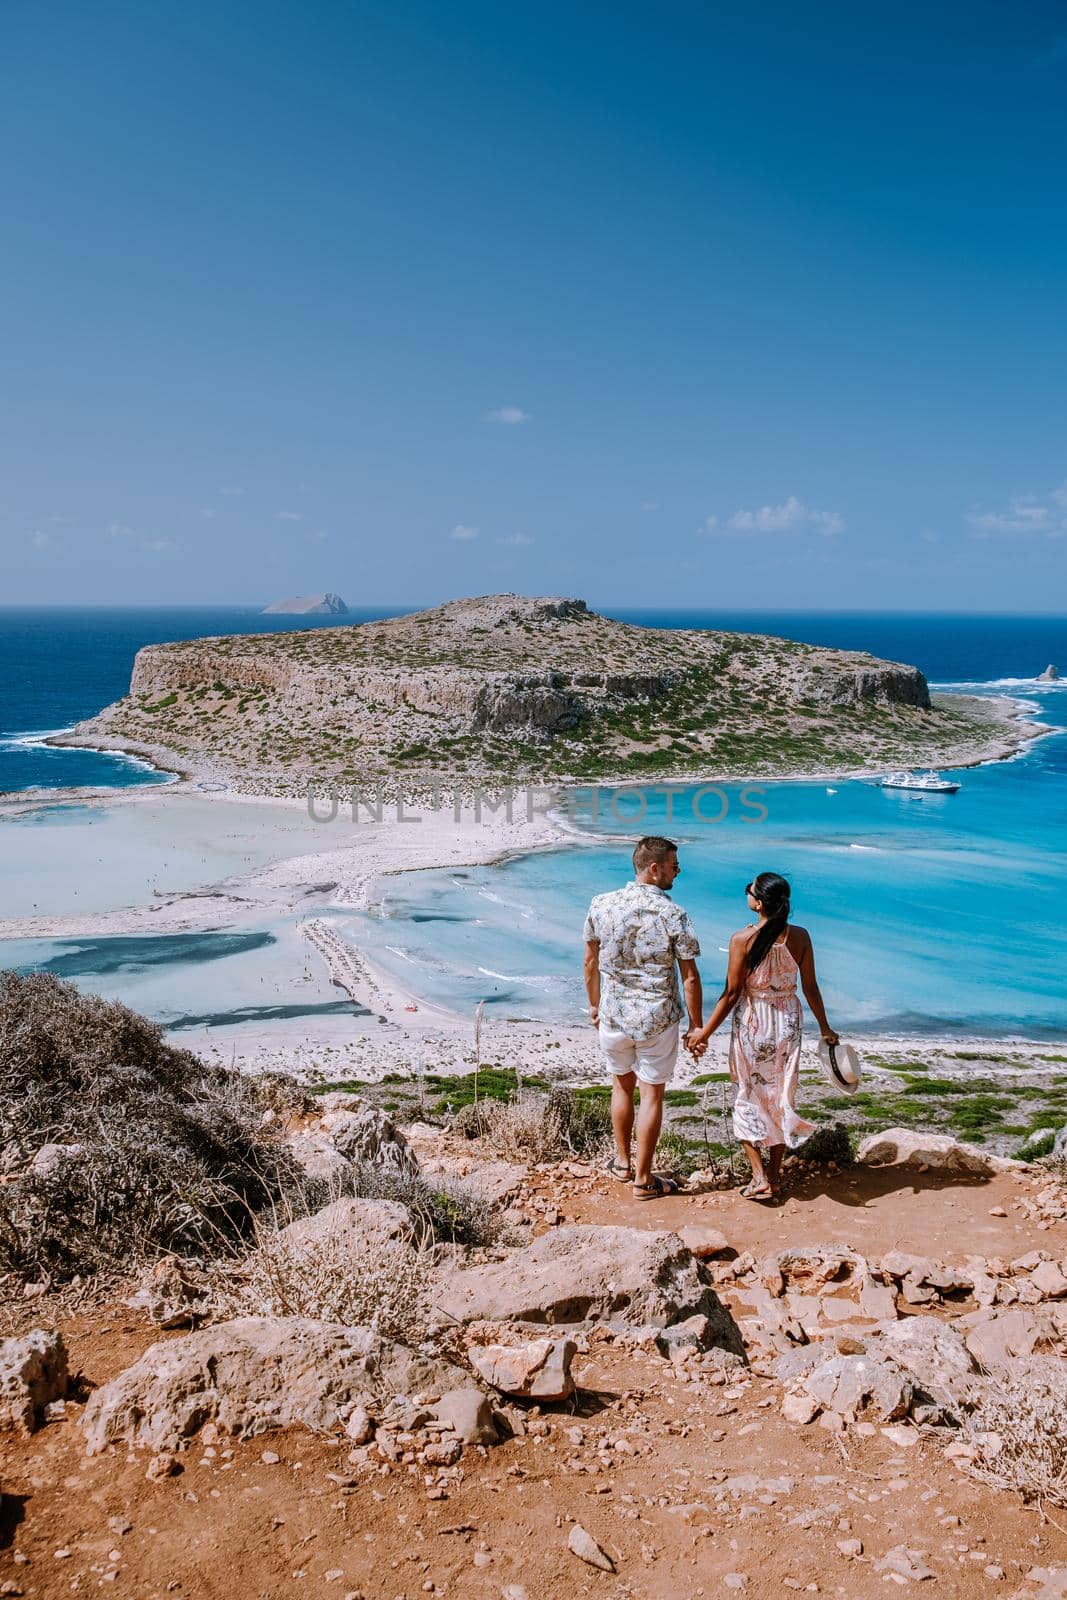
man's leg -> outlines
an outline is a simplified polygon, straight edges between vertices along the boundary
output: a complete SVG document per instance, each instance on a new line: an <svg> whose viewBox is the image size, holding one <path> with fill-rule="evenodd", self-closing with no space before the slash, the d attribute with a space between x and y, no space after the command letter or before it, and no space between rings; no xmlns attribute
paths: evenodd
<svg viewBox="0 0 1067 1600"><path fill-rule="evenodd" d="M665 1090L673 1075L679 1041L678 1024L673 1024L655 1035L639 1043L636 1048L640 1094L640 1111L637 1121L637 1152L635 1168L635 1186L647 1187L651 1180L653 1162L662 1124Z"/></svg>
<svg viewBox="0 0 1067 1600"><path fill-rule="evenodd" d="M635 1117L634 1092L637 1082L636 1074L631 1071L614 1073L612 1080L611 1114L617 1161L626 1172L631 1169L631 1146Z"/></svg>
<svg viewBox="0 0 1067 1600"><path fill-rule="evenodd" d="M636 1127L636 1161L634 1181L636 1186L647 1186L651 1179L653 1162L662 1124L665 1083L650 1083L640 1079L640 1110Z"/></svg>

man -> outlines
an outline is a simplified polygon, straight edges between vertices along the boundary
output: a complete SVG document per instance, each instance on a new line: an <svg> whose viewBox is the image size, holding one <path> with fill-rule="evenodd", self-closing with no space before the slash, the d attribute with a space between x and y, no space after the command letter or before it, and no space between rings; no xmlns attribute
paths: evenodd
<svg viewBox="0 0 1067 1600"><path fill-rule="evenodd" d="M635 879L618 890L593 897L586 920L584 973L591 1020L598 1031L602 1051L613 1073L612 1120L616 1151L608 1170L621 1181L633 1181L634 1197L643 1200L677 1192L678 1184L651 1171L661 1129L665 1088L673 1075L682 1009L677 976L680 968L688 1016L687 1042L702 1025L702 987L695 961L700 948L687 913L670 899L669 891L680 871L675 842L651 835L640 840L633 853ZM635 1122L634 1089L640 1087L640 1109L636 1129L636 1167L631 1166L631 1141Z"/></svg>

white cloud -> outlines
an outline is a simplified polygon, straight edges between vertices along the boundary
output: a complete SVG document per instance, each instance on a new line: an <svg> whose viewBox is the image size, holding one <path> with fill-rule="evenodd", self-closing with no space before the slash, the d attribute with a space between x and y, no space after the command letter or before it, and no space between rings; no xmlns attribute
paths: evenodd
<svg viewBox="0 0 1067 1600"><path fill-rule="evenodd" d="M107 529L110 538L125 540L144 550L156 553L161 553L175 549L174 541L167 537L147 535L126 525L114 522Z"/></svg>
<svg viewBox="0 0 1067 1600"><path fill-rule="evenodd" d="M1067 535L1067 481L1043 495L1030 493L1013 496L1005 507L990 510L976 504L967 511L965 520L972 537L982 539L1006 535L1017 535L1059 538Z"/></svg>
<svg viewBox="0 0 1067 1600"><path fill-rule="evenodd" d="M53 543L51 536L47 532L38 529L31 532L28 537L31 543L36 550L42 551L51 547Z"/></svg>
<svg viewBox="0 0 1067 1600"><path fill-rule="evenodd" d="M200 515L206 519L214 519L217 514L215 507L202 507L200 510Z"/></svg>
<svg viewBox="0 0 1067 1600"><path fill-rule="evenodd" d="M320 529L315 531L311 536L317 540L324 541L328 539L330 534L325 530Z"/></svg>
<svg viewBox="0 0 1067 1600"><path fill-rule="evenodd" d="M277 519L284 521L298 522L303 520L303 514L287 510L283 510L276 513Z"/></svg>
<svg viewBox="0 0 1067 1600"><path fill-rule="evenodd" d="M241 486L222 486L219 491L222 495L230 497L239 497L244 495L245 491Z"/></svg>
<svg viewBox="0 0 1067 1600"><path fill-rule="evenodd" d="M487 412L483 416L483 421L508 425L518 425L531 420L530 415L517 406L507 405Z"/></svg>
<svg viewBox="0 0 1067 1600"><path fill-rule="evenodd" d="M739 534L817 532L829 537L845 531L846 523L840 513L806 506L791 494L784 502L778 505L766 505L753 509L740 509L724 520L712 515L707 518L702 530L709 533Z"/></svg>
<svg viewBox="0 0 1067 1600"><path fill-rule="evenodd" d="M523 533L516 533L501 538L497 540L497 544L513 547L525 547L530 546L535 542L532 537Z"/></svg>
<svg viewBox="0 0 1067 1600"><path fill-rule="evenodd" d="M457 524L451 531L449 537L454 540L462 542L467 542L477 538L479 530L475 527L462 524Z"/></svg>

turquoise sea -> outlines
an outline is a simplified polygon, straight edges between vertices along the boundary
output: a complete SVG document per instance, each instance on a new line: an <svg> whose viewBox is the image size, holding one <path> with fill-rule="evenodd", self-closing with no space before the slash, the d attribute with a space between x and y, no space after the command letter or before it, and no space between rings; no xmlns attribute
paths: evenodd
<svg viewBox="0 0 1067 1600"><path fill-rule="evenodd" d="M680 841L683 872L675 892L698 924L707 987L720 983L729 933L747 919L742 887L758 869L782 870L794 884L794 916L813 932L824 990L835 1025L860 1033L1004 1035L1067 1039L1067 736L1043 738L1018 759L958 773L963 788L952 797L892 793L862 782L763 785L763 821L732 785L721 821L695 817L691 791L647 792L640 818L633 798L601 793L595 825L585 802L569 820L577 836L595 830L599 842L512 859L495 867L412 873L388 880L373 916L336 916L344 932L418 994L468 1012L482 998L500 1015L573 1022L581 1016L580 941L583 912L591 895L625 880L632 837L643 831L666 832ZM42 749L32 735L83 716L125 691L135 648L152 640L292 624L292 619L262 619L250 608L240 612L0 612L0 789L65 785L157 781L153 773L110 757ZM936 688L1017 695L1051 726L1067 721L1065 690L1033 682L1049 660L1067 668L1067 618L702 613L629 613L630 619L669 626L731 627L856 648L921 665ZM309 979L302 994L278 993L255 974L292 935L276 927L244 943L206 934L169 941L78 940L61 951L54 941L23 941L8 950L21 967L46 960L87 988L138 997L166 1022L236 1024L266 1002L316 1011L329 1001ZM131 897L148 900L162 868L131 858ZM69 826L70 809L62 804L39 814L34 828ZM317 830L316 847L332 849L345 822ZM721 800L704 800L704 818L723 811Z"/></svg>

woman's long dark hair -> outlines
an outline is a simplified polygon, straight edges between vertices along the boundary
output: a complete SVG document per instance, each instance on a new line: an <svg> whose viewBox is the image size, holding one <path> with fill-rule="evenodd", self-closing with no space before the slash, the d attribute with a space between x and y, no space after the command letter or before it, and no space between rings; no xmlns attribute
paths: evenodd
<svg viewBox="0 0 1067 1600"><path fill-rule="evenodd" d="M748 891L754 898L760 901L767 920L760 927L748 947L746 954L746 969L751 972L759 966L771 947L779 938L787 925L790 913L791 887L785 878L774 872L763 872L753 879Z"/></svg>

